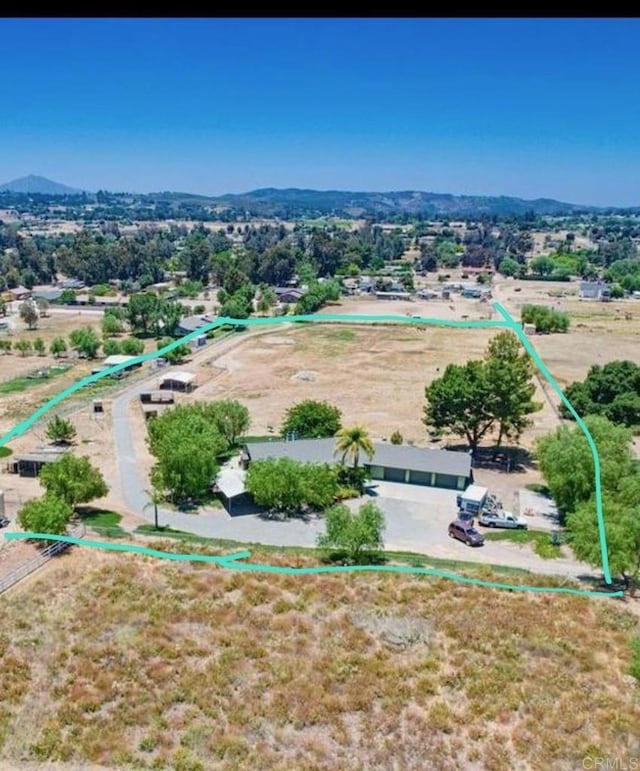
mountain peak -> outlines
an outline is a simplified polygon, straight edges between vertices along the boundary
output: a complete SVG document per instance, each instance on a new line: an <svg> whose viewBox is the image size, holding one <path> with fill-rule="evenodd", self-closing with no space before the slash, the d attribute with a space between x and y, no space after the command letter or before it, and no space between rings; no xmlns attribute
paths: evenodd
<svg viewBox="0 0 640 771"><path fill-rule="evenodd" d="M50 195L67 195L80 194L84 191L56 182L41 176L33 175L28 175L8 182L0 186L0 192L4 191L18 193L32 193Z"/></svg>

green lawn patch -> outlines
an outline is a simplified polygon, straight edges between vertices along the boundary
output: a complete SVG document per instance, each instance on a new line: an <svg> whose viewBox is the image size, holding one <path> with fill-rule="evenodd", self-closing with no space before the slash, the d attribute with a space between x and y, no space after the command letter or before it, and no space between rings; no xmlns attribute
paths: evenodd
<svg viewBox="0 0 640 771"><path fill-rule="evenodd" d="M486 540L494 541L507 540L516 543L524 544L528 543L532 544L536 554L542 558L547 559L559 558L563 555L560 546L553 543L551 534L546 532L527 530L505 530L499 532L483 533Z"/></svg>
<svg viewBox="0 0 640 771"><path fill-rule="evenodd" d="M12 453L13 451L9 448L5 446L1 446L0 449L0 458L2 458L9 457Z"/></svg>
<svg viewBox="0 0 640 771"><path fill-rule="evenodd" d="M122 516L116 512L90 507L85 507L78 510L79 517L86 527L101 535L110 538L121 538L126 536L127 532L120 525Z"/></svg>
<svg viewBox="0 0 640 771"><path fill-rule="evenodd" d="M40 383L51 380L69 369L71 365L64 365L60 366L53 366L48 368L44 368L26 376L17 377L0 384L0 395L16 393L21 392Z"/></svg>

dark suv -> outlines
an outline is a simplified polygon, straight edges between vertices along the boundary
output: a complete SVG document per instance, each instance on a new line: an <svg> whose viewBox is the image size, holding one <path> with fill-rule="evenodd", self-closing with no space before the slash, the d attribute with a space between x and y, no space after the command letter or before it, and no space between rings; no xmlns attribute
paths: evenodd
<svg viewBox="0 0 640 771"><path fill-rule="evenodd" d="M0 528L8 526L10 524L10 520L6 517L4 515L0 515Z"/></svg>
<svg viewBox="0 0 640 771"><path fill-rule="evenodd" d="M482 546L484 543L484 538L482 534L475 529L469 521L457 520L449 524L448 532L450 537L456 538L470 546Z"/></svg>

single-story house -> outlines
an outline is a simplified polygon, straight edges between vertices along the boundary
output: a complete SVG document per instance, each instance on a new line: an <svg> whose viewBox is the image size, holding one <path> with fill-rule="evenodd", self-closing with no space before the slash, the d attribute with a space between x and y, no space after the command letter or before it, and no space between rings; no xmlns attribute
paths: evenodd
<svg viewBox="0 0 640 771"><path fill-rule="evenodd" d="M56 302L60 297L62 293L63 289L50 288L52 289L43 289L33 290L32 295L33 299L39 299L44 300L48 302Z"/></svg>
<svg viewBox="0 0 640 771"><path fill-rule="evenodd" d="M279 303L295 304L305 295L305 291L299 288L285 287L279 287L274 290Z"/></svg>
<svg viewBox="0 0 640 771"><path fill-rule="evenodd" d="M24 477L37 477L42 469L46 464L54 462L60 459L67 451L66 449L51 448L49 449L41 450L13 458L7 463L7 471L10 473L16 473Z"/></svg>
<svg viewBox="0 0 640 771"><path fill-rule="evenodd" d="M375 294L376 298L386 300L410 300L412 296L409 292L403 291L376 291Z"/></svg>
<svg viewBox="0 0 640 771"><path fill-rule="evenodd" d="M173 371L166 374L159 378L159 389L186 392L191 392L195 386L196 374L184 371Z"/></svg>
<svg viewBox="0 0 640 771"><path fill-rule="evenodd" d="M365 277L362 277L358 283L357 289L360 294L370 294L374 292L375 287L375 283L373 279Z"/></svg>
<svg viewBox="0 0 640 771"><path fill-rule="evenodd" d="M31 290L27 289L23 286L17 286L17 287L7 290L7 292L11 297L12 300L17 301L25 300L31 298Z"/></svg>
<svg viewBox="0 0 640 771"><path fill-rule="evenodd" d="M374 456L370 459L365 455L360 461L371 479L461 490L465 489L472 479L471 456L467 453L378 442L374 442ZM336 439L332 437L321 439L307 439L291 441L269 441L252 443L245 445L242 456L242 464L245 468L254 460L287 457L298 461L318 463L333 463L340 459L335 454Z"/></svg>
<svg viewBox="0 0 640 771"><path fill-rule="evenodd" d="M603 301L607 301L611 299L610 288L604 282L589 282L585 281L580 283L580 299L593 299Z"/></svg>
<svg viewBox="0 0 640 771"><path fill-rule="evenodd" d="M416 292L416 297L427 300L434 299L440 297L439 293L432 290L423 289Z"/></svg>
<svg viewBox="0 0 640 771"><path fill-rule="evenodd" d="M106 307L124 306L128 305L128 297L124 296L112 296L106 295L104 296L94 296L93 304L97 306L108 306Z"/></svg>
<svg viewBox="0 0 640 771"><path fill-rule="evenodd" d="M77 289L81 289L85 287L85 282L78 279L71 278L67 279L63 279L57 282L57 286L63 289L71 289L75 290Z"/></svg>
<svg viewBox="0 0 640 771"><path fill-rule="evenodd" d="M177 331L179 335L186 335L203 327L211 323L217 319L213 314L205 314L203 315L198 315L188 316L181 319L177 326Z"/></svg>

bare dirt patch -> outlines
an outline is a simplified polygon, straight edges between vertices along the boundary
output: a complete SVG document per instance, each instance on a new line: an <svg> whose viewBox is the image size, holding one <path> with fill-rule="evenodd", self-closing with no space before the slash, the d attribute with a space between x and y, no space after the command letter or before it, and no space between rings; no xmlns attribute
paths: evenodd
<svg viewBox="0 0 640 771"><path fill-rule="evenodd" d="M234 398L246 404L252 416L251 434L267 434L270 428L278 429L286 411L292 404L307 398L326 400L337 405L343 412L345 425L361 423L376 437L387 437L398 428L407 440L425 443L427 430L421 424L425 384L442 372L448 363L482 355L492 333L489 329L464 331L432 327L421 329L411 326L318 325L293 328L287 336L294 344L278 346L278 356L273 355L274 347L270 336L251 339L216 360L216 366L225 368L228 374L201 386L191 398L198 399ZM300 376L312 372L314 380Z"/></svg>

